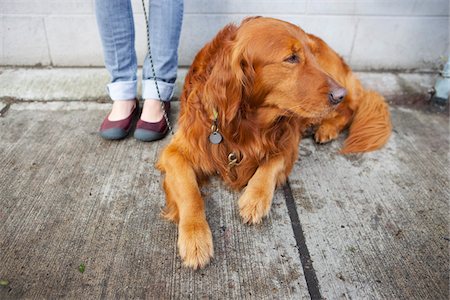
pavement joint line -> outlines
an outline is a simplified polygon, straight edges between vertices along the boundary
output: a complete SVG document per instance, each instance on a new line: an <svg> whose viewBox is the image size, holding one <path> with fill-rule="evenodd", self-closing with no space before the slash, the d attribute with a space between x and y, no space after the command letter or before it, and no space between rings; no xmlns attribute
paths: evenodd
<svg viewBox="0 0 450 300"><path fill-rule="evenodd" d="M285 200L293 231L304 274L306 282L311 299L315 300L318 299L324 299L320 292L319 283L317 277L316 272L312 264L312 260L307 246L306 241L302 227L300 221L290 184L288 179L283 187Z"/></svg>

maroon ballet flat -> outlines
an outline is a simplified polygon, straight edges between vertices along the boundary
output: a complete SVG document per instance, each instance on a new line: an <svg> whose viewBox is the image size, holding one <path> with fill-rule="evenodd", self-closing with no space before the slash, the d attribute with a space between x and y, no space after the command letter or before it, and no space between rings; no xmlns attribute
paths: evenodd
<svg viewBox="0 0 450 300"><path fill-rule="evenodd" d="M134 117L138 115L139 105L137 100L135 107L131 113L127 118L120 120L115 121L111 121L108 119L109 115L104 119L101 125L99 132L102 137L109 140L118 140L127 137L132 127Z"/></svg>
<svg viewBox="0 0 450 300"><path fill-rule="evenodd" d="M168 131L168 125L164 116L163 116L161 120L157 122L147 122L140 119L138 120L134 134L135 138L141 141L147 142L159 140L165 137ZM170 109L170 102L166 101L164 104L164 108L167 115L169 115Z"/></svg>

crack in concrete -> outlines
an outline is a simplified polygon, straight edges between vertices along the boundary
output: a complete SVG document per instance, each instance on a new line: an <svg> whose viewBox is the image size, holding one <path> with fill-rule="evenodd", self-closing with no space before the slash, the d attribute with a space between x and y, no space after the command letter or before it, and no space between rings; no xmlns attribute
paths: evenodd
<svg viewBox="0 0 450 300"><path fill-rule="evenodd" d="M8 103L6 103L5 107L3 107L0 111L0 117L4 117L5 115L9 109L10 108L10 104Z"/></svg>

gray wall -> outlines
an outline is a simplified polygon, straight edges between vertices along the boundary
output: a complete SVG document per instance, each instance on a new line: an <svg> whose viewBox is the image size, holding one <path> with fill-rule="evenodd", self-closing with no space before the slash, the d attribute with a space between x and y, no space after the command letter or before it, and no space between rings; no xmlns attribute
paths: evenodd
<svg viewBox="0 0 450 300"><path fill-rule="evenodd" d="M380 69L401 69L434 70L442 64L449 52L449 0L301 0L297 1L281 0L185 0L185 11L180 49L180 65L190 65L195 54L221 27L230 22L238 22L246 16L253 15L270 16L286 20L299 25L307 31L320 36L339 52L349 62L352 67L359 70ZM103 66L102 52L95 19L93 0L0 0L0 65ZM145 53L145 25L140 0L132 0L135 9L136 39L136 47L141 63Z"/></svg>

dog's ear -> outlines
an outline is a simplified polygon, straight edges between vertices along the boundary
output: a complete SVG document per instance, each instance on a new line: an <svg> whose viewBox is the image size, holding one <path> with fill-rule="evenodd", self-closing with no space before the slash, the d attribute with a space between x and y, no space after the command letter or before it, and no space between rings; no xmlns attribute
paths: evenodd
<svg viewBox="0 0 450 300"><path fill-rule="evenodd" d="M236 38L236 27L233 27L234 31L232 36L227 35L226 40L218 41L216 39L220 38L223 32L218 34L213 42L220 43L218 53L210 74L204 88L203 96L211 109L216 109L219 115L219 122L223 123L222 126L228 124L238 116L244 101L251 93L252 86L253 82L254 72L252 64L247 52L244 47L240 47L239 43Z"/></svg>
<svg viewBox="0 0 450 300"><path fill-rule="evenodd" d="M231 64L231 72L235 75L237 84L240 84L241 88L241 101L249 98L252 94L253 84L254 84L255 72L253 64L253 59L251 55L247 46L244 46L237 41L236 42L232 51Z"/></svg>

